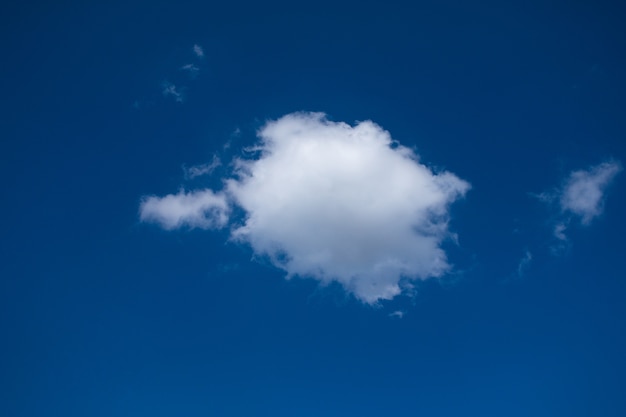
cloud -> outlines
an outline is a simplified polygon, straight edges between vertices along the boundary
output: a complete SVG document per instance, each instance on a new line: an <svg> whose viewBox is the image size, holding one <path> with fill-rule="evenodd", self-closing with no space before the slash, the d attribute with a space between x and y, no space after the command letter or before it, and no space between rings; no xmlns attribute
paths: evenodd
<svg viewBox="0 0 626 417"><path fill-rule="evenodd" d="M586 225L590 224L592 220L602 214L606 190L609 185L622 168L620 164L616 162L607 162L591 167L587 170L581 170L572 172L566 181L559 195L559 202L562 212L566 213L570 213L579 217L582 223Z"/></svg>
<svg viewBox="0 0 626 417"><path fill-rule="evenodd" d="M166 80L161 86L161 93L166 98L172 98L177 102L182 104L185 100L185 95L187 88L178 86ZM200 71L200 66L193 63L189 63L179 67L179 70L184 71L187 75L189 79L195 79L198 75ZM197 58L204 58L204 53L203 49L199 44L194 44L192 49ZM136 101L133 105L135 109L143 108L141 101Z"/></svg>
<svg viewBox="0 0 626 417"><path fill-rule="evenodd" d="M532 260L532 253L529 251L527 249L524 255L521 259L518 265L517 272L518 277L522 277L529 266Z"/></svg>
<svg viewBox="0 0 626 417"><path fill-rule="evenodd" d="M184 227L208 229L225 227L228 222L229 214L229 207L226 197L222 194L214 193L210 190L205 190L187 193L182 190L177 194L169 194L164 197L150 196L143 198L140 205L140 221L156 223L166 230L171 230Z"/></svg>
<svg viewBox="0 0 626 417"><path fill-rule="evenodd" d="M167 82L166 81L163 85L162 94L166 97L172 97L174 98L176 102L182 103L184 101L184 97L182 91L179 90L174 84Z"/></svg>
<svg viewBox="0 0 626 417"><path fill-rule="evenodd" d="M542 202L557 208L559 212L553 220L552 226L553 236L560 242L551 248L553 253L557 254L563 252L568 246L568 239L566 232L574 220L579 220L582 225L588 226L596 218L602 214L608 188L617 174L623 169L618 161L610 161L581 170L572 171L563 182L561 186L551 191L531 195Z"/></svg>
<svg viewBox="0 0 626 417"><path fill-rule="evenodd" d="M185 64L187 65L183 65L180 69L187 72L188 73L190 78L196 78L200 70L200 68L194 64Z"/></svg>
<svg viewBox="0 0 626 417"><path fill-rule="evenodd" d="M198 223L218 227L224 224L214 221L216 214L228 212L223 204L209 214L196 202L200 195L208 197L208 207L215 208L214 200L244 209L245 217L240 223L231 222L231 240L251 245L256 255L266 257L289 276L311 277L324 285L336 281L362 302L372 304L392 298L411 288L411 281L441 276L452 269L440 244L453 236L448 229L450 204L465 194L471 185L447 171L436 173L421 163L411 150L393 141L389 133L371 121L360 122L354 126L328 120L323 113L295 113L267 123L258 133L261 142L253 149L256 157L235 160L233 177L225 180L224 190L216 194L209 190L188 194L169 195L163 198L149 197L140 208L141 218L156 219L164 227L170 229Z"/></svg>
<svg viewBox="0 0 626 417"><path fill-rule="evenodd" d="M211 174L215 169L222 165L220 159L214 154L213 160L209 163L192 166L188 168L183 166L185 173L186 178L193 179L199 176Z"/></svg>
<svg viewBox="0 0 626 417"><path fill-rule="evenodd" d="M196 56L200 58L203 58L204 56L204 52L203 48L199 45L198 44L194 44L193 49L193 51Z"/></svg>
<svg viewBox="0 0 626 417"><path fill-rule="evenodd" d="M404 317L405 313L405 312L398 310L389 314L389 318L390 317L401 319Z"/></svg>
<svg viewBox="0 0 626 417"><path fill-rule="evenodd" d="M567 237L565 234L566 228L567 230L567 225L563 222L558 222L554 227L553 233L555 237L559 240L563 241L567 241Z"/></svg>

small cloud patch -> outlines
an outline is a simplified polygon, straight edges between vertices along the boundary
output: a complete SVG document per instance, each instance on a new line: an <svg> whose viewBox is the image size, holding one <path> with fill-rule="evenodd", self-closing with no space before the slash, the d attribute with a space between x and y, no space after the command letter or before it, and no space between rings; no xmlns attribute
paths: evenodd
<svg viewBox="0 0 626 417"><path fill-rule="evenodd" d="M199 58L203 58L204 56L204 52L203 48L199 45L198 44L194 44L193 49L194 54Z"/></svg>
<svg viewBox="0 0 626 417"><path fill-rule="evenodd" d="M181 67L181 70L187 72L190 78L195 78L198 76L200 69L197 65L193 64L186 64Z"/></svg>
<svg viewBox="0 0 626 417"><path fill-rule="evenodd" d="M182 91L175 85L171 83L167 82L166 81L163 85L162 93L164 97L169 97L173 98L176 102L181 103L184 101L184 96Z"/></svg>
<svg viewBox="0 0 626 417"><path fill-rule="evenodd" d="M517 273L518 277L522 277L525 273L526 271L529 267L532 260L533 259L532 254L530 251L526 250L525 254L524 255L521 259L518 264Z"/></svg>
<svg viewBox="0 0 626 417"><path fill-rule="evenodd" d="M577 170L570 173L559 188L534 196L541 201L558 208L559 212L553 226L553 236L559 241L563 243L568 241L566 233L573 221L578 221L585 226L589 226L593 220L602 215L606 199L608 188L622 168L621 164L616 161L611 161L592 166L585 170Z"/></svg>
<svg viewBox="0 0 626 417"><path fill-rule="evenodd" d="M576 216L581 220L582 224L588 225L595 218L602 214L607 187L608 187L615 177L622 169L621 164L614 162L606 162L599 165L591 167L587 170L581 170L572 172L566 181L559 195L559 203L562 211Z"/></svg>
<svg viewBox="0 0 626 417"><path fill-rule="evenodd" d="M149 196L143 198L140 205L140 220L144 222L156 223L166 230L170 230L182 228L191 228L212 229L221 228L227 225L229 216L229 206L226 198L223 194L215 193L210 190L204 190L192 192L186 192L182 190L175 194L170 194L163 197Z"/></svg>

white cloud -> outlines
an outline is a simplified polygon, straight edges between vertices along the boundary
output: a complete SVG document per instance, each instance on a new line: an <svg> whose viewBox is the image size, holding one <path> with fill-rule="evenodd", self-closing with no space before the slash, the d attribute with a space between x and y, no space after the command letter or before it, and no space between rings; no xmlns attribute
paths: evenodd
<svg viewBox="0 0 626 417"><path fill-rule="evenodd" d="M209 163L192 166L188 168L184 167L183 168L185 172L185 176L189 179L193 179L199 176L211 174L215 169L222 165L220 159L214 154L213 160Z"/></svg>
<svg viewBox="0 0 626 417"><path fill-rule="evenodd" d="M244 208L248 215L245 224L233 230L233 237L249 243L257 253L266 255L289 275L314 277L325 284L336 280L363 302L374 303L380 299L390 299L401 293L401 280L440 276L450 268L440 244L448 236L447 225L448 205L469 189L469 184L448 172L436 174L418 162L410 150L401 146L391 149L392 139L388 133L372 122L362 122L353 127L346 124L327 121L322 113L289 115L268 124L260 131L260 160L238 160L240 179L228 181L228 190L238 205Z"/></svg>
<svg viewBox="0 0 626 417"><path fill-rule="evenodd" d="M606 162L599 165L591 167L587 170L581 170L572 172L565 183L559 195L559 203L562 211L578 216L583 224L588 225L596 217L602 213L604 200L607 187L615 177L622 169L620 164L616 162Z"/></svg>
<svg viewBox="0 0 626 417"><path fill-rule="evenodd" d="M194 44L193 49L194 54L198 57L200 58L204 57L204 52L203 48L199 45L198 44Z"/></svg>
<svg viewBox="0 0 626 417"><path fill-rule="evenodd" d="M594 219L602 214L606 197L607 189L615 177L622 169L621 164L615 160L590 167L586 170L579 170L571 172L563 182L561 186L551 191L531 195L542 202L557 208L559 212L552 221L552 229L553 235L559 242L550 249L556 254L562 253L568 246L568 238L566 232L574 220L578 219L583 225L588 226Z"/></svg>
<svg viewBox="0 0 626 417"><path fill-rule="evenodd" d="M187 65L183 65L180 69L187 72L188 73L190 78L195 78L198 74L200 70L200 68L194 64L185 64Z"/></svg>
<svg viewBox="0 0 626 417"><path fill-rule="evenodd" d="M441 243L453 235L448 231L449 205L468 191L471 185L449 172L436 173L421 163L411 150L394 142L388 132L369 120L353 125L328 121L323 113L294 113L268 123L259 132L260 143L254 148L258 153L257 159L236 159L235 164L235 177L227 180L223 194L215 194L208 189L193 195L208 196L209 207L215 207L214 201L227 197L231 206L240 206L247 216L242 224L232 225L231 239L249 244L257 255L267 256L274 265L286 271L287 275L313 278L324 284L336 281L362 302L373 304L382 299L390 299L411 287L411 281L441 276L451 269ZM156 219L163 227L171 229L207 220L204 211L188 194L181 193L161 199L152 196L142 204L142 219ZM169 198L166 213L177 213L163 216L164 207L159 204ZM222 203L216 213L224 213L227 209Z"/></svg>
<svg viewBox="0 0 626 417"><path fill-rule="evenodd" d="M389 314L389 317L392 317L400 319L404 318L405 312L398 310Z"/></svg>
<svg viewBox="0 0 626 417"><path fill-rule="evenodd" d="M152 196L144 197L140 205L140 221L156 223L166 230L171 230L184 227L208 229L225 227L228 222L229 207L226 197L220 193L216 194L209 190L205 190L187 193L182 190L177 194L170 194L163 197Z"/></svg>
<svg viewBox="0 0 626 417"><path fill-rule="evenodd" d="M175 85L168 82L165 82L163 85L162 94L166 97L172 97L174 98L176 102L182 103L184 100L183 94Z"/></svg>

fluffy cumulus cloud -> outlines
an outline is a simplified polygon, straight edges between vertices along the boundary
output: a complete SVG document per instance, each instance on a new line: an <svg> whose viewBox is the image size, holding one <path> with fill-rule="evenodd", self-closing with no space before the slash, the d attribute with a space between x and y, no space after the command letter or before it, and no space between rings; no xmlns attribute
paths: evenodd
<svg viewBox="0 0 626 417"><path fill-rule="evenodd" d="M311 277L325 284L337 282L361 301L372 304L398 295L415 280L441 276L451 268L441 243L452 236L448 228L450 204L468 191L470 185L450 172L434 172L420 162L411 150L393 141L389 133L369 120L353 125L329 121L322 113L295 113L268 123L259 131L260 142L255 148L256 158L235 160L233 178L226 179L224 189L217 194L209 190L144 199L140 211L142 220L156 221L167 229L182 227L221 227L227 223L228 206L239 206L245 213L245 219L230 224L232 239L250 245L256 254L266 257L290 276Z"/></svg>

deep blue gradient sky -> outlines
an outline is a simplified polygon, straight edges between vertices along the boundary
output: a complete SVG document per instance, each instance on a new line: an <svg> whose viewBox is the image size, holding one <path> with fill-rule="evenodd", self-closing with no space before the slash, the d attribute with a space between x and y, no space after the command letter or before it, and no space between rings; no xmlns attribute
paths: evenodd
<svg viewBox="0 0 626 417"><path fill-rule="evenodd" d="M568 243L557 250L552 228L559 212L532 195L557 188L571 172L609 161L626 162L626 10L615 2L482 2L422 2L404 7L387 2L235 3L141 1L94 4L66 2L5 3L1 8L0 184L4 195L0 213L0 416L187 417L212 416L626 416L626 260L624 252L626 197L623 171L608 188L603 214L586 226L574 222L567 230ZM253 259L251 247L228 241L228 231L185 230L169 232L139 221L138 208L142 195L174 193L180 187L217 187L228 166L218 168L218 175L186 181L181 167L208 162L217 152L225 163L256 141L255 132L267 121L295 111L323 111L336 121L374 120L405 146L414 147L427 166L450 170L473 185L466 198L452 205L450 227L460 240L444 244L455 270L444 278L419 283L415 297L402 296L375 307L362 304L336 286L321 289L313 280L291 279L264 259ZM161 94L165 82L187 87L181 103ZM179 68L191 62L201 69L194 80ZM533 259L519 275L518 264L529 251ZM204 47L204 59L193 56L193 44ZM388 314L403 311L401 320Z"/></svg>

